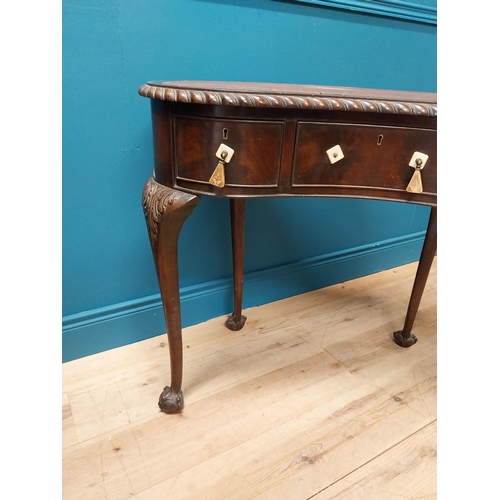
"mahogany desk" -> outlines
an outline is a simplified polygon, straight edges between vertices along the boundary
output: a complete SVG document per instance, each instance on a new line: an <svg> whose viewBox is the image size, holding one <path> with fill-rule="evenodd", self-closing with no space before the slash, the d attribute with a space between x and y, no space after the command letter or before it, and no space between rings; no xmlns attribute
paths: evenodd
<svg viewBox="0 0 500 500"><path fill-rule="evenodd" d="M437 107L435 94L332 87L255 83L188 81L167 82L151 82L139 88L139 94L151 99L155 162L153 175L144 186L143 206L158 277L167 326L171 369L171 384L160 394L159 407L166 413L179 412L183 407L182 382L182 342L177 253L178 237L183 224L203 196L225 197L230 199L234 281L234 311L225 324L232 330L242 329L246 319L242 314L244 211L246 198L296 196L346 197L397 201L431 206L429 223L403 328L393 334L395 343L408 348L418 340L411 331L437 246L437 216L436 143Z"/></svg>

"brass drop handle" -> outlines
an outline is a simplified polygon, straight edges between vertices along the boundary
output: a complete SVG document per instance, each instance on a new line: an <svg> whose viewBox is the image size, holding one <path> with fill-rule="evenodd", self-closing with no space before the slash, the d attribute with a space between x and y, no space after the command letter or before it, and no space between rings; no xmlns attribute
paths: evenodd
<svg viewBox="0 0 500 500"><path fill-rule="evenodd" d="M225 144L221 144L218 149L215 155L219 160L217 165L214 171L209 180L209 183L217 187L221 188L225 186L225 172L224 168L225 164L229 163L234 153L234 150Z"/></svg>
<svg viewBox="0 0 500 500"><path fill-rule="evenodd" d="M423 193L423 186L421 172L424 168L429 156L423 153L415 151L409 163L409 166L413 167L415 170L406 189L407 192L418 193Z"/></svg>

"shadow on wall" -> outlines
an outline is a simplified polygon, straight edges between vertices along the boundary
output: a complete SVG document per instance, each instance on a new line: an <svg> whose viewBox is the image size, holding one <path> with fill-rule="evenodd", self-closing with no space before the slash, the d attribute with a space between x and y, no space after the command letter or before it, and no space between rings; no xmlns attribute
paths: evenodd
<svg viewBox="0 0 500 500"><path fill-rule="evenodd" d="M331 0L256 0L250 4L245 0L193 0L196 2L216 4L271 11L282 13L291 13L314 18L327 19L356 24L377 26L385 28L398 29L398 21L405 21L404 31L410 30L419 33L433 33L437 22L437 2L433 0L418 0L383 3L371 0L343 0L339 1Z"/></svg>

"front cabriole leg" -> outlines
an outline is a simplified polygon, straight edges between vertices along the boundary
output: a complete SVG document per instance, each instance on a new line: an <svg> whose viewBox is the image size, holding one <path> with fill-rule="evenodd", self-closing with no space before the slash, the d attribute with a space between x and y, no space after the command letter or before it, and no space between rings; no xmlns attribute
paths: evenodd
<svg viewBox="0 0 500 500"><path fill-rule="evenodd" d="M166 322L169 348L171 373L171 386L166 386L160 396L158 404L161 410L167 413L177 413L181 411L183 406L183 396L181 388L183 367L182 334L178 269L178 240L181 229L185 221L199 202L200 197L175 190L161 185L151 178L144 185L142 202L149 236L159 282L160 289Z"/></svg>

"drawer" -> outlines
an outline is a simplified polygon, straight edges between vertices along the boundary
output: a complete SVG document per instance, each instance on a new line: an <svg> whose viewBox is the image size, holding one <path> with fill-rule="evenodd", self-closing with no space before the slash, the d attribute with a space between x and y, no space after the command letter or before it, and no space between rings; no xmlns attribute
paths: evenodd
<svg viewBox="0 0 500 500"><path fill-rule="evenodd" d="M182 181L188 181L210 186L208 182L218 163L216 152L222 143L234 150L234 154L224 168L226 186L261 186L268 187L277 186L278 182L283 135L283 121L265 121L221 119L176 115L174 125L174 156L176 179Z"/></svg>
<svg viewBox="0 0 500 500"><path fill-rule="evenodd" d="M414 152L424 153L429 157L421 173L424 193L436 193L436 151L436 130L364 125L298 122L296 136L294 162L292 172L292 186L341 186L347 188L379 188L391 190L405 190L415 170L409 164ZM344 157L332 165L329 160L326 151L337 145L340 147Z"/></svg>

